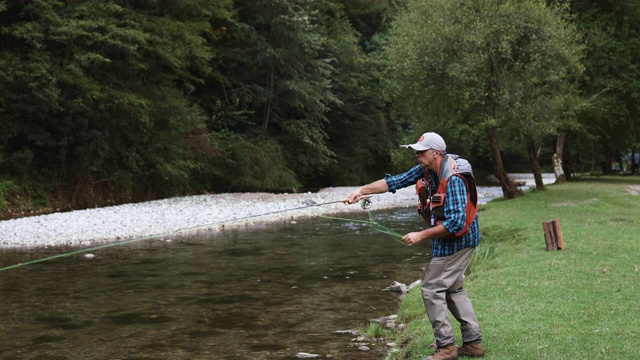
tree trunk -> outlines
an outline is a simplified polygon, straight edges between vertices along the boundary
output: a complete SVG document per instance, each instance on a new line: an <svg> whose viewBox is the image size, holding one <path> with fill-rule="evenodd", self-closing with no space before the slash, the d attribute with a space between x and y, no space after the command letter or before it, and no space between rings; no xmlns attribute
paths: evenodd
<svg viewBox="0 0 640 360"><path fill-rule="evenodd" d="M500 182L503 192L504 199L511 199L524 194L511 179L509 179L502 163L497 136L497 131L495 127L488 128L488 137L490 149L492 156L494 168L494 174Z"/></svg>
<svg viewBox="0 0 640 360"><path fill-rule="evenodd" d="M574 159L571 153L569 144L565 136L562 157L562 166L564 173L566 181L572 181L572 175L575 171L574 165L577 161L581 161L581 159Z"/></svg>
<svg viewBox="0 0 640 360"><path fill-rule="evenodd" d="M263 113L263 121L262 128L266 131L268 127L270 121L273 99L274 94L273 92L275 79L275 68L272 63L268 76L267 81L267 101L264 108Z"/></svg>
<svg viewBox="0 0 640 360"><path fill-rule="evenodd" d="M556 143L556 150L553 156L553 165L556 178L556 183L561 183L566 181L565 173L563 167L564 138L565 138L564 133L560 133L557 138Z"/></svg>
<svg viewBox="0 0 640 360"><path fill-rule="evenodd" d="M540 168L539 161L540 147L536 145L534 140L530 139L527 145L527 149L529 156L531 168L533 174L535 179L536 189L540 190L544 190L544 183L542 177L542 173Z"/></svg>

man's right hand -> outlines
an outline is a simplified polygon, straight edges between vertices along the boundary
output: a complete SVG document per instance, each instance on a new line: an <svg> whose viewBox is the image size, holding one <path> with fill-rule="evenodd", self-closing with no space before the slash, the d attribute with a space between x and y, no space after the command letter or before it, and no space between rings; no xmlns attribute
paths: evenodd
<svg viewBox="0 0 640 360"><path fill-rule="evenodd" d="M360 194L361 188L359 188L348 195L348 196L341 200L340 201L346 204L353 204L358 202L362 197L361 192Z"/></svg>

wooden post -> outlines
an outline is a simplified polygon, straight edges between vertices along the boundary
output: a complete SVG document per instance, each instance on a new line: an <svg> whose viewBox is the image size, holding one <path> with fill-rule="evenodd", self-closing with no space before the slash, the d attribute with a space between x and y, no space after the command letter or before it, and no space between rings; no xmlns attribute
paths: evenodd
<svg viewBox="0 0 640 360"><path fill-rule="evenodd" d="M553 221L543 222L543 227L547 251L563 250L565 246L564 245L563 237L561 229L559 220L551 220Z"/></svg>

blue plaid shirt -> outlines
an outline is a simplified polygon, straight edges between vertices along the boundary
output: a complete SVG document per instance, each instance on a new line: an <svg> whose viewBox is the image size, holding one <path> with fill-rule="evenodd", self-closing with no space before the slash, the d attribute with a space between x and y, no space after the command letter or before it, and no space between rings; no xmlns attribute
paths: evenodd
<svg viewBox="0 0 640 360"><path fill-rule="evenodd" d="M466 184L463 179L457 176L453 176L449 179L445 197L444 209L445 219L441 224L452 234L462 230L466 222L466 214L465 210L467 201L467 193ZM463 249L478 246L481 237L479 229L478 214L471 224L467 233L461 236L449 238L434 238L432 248L432 257L442 257L452 255ZM390 192L394 193L398 189L414 185L424 176L425 170L419 164L404 173L396 175L387 174L385 177ZM435 172L428 170L428 180L432 187L432 193L435 193L439 182Z"/></svg>

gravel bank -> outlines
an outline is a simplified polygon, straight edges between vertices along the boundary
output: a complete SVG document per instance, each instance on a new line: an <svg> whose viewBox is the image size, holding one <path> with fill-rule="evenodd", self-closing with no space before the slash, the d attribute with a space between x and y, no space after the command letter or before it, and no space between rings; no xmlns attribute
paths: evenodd
<svg viewBox="0 0 640 360"><path fill-rule="evenodd" d="M204 231L219 231L230 227L247 226L277 221L284 221L324 214L362 211L359 205L347 205L340 203L321 205L325 203L337 201L349 194L355 187L326 188L316 193L275 194L269 193L233 193L193 196L100 208L58 213L0 221L0 248L26 248L56 246L88 246L143 237L160 236L181 233ZM372 210L408 206L414 206L416 201L414 189L408 188L397 192L377 195L372 198Z"/></svg>
<svg viewBox="0 0 640 360"><path fill-rule="evenodd" d="M144 237L175 235L179 233L206 231L220 231L226 228L252 225L278 221L286 221L323 214L334 214L348 212L362 211L359 205L346 205L341 203L323 204L340 200L357 187L325 188L317 193L274 194L270 193L232 193L183 197L140 203L36 216L0 221L0 248L27 248L57 246L89 246ZM380 194L372 197L372 210L416 206L417 200L414 189L410 187L391 193ZM479 195L481 203L501 195L500 187L479 187Z"/></svg>

